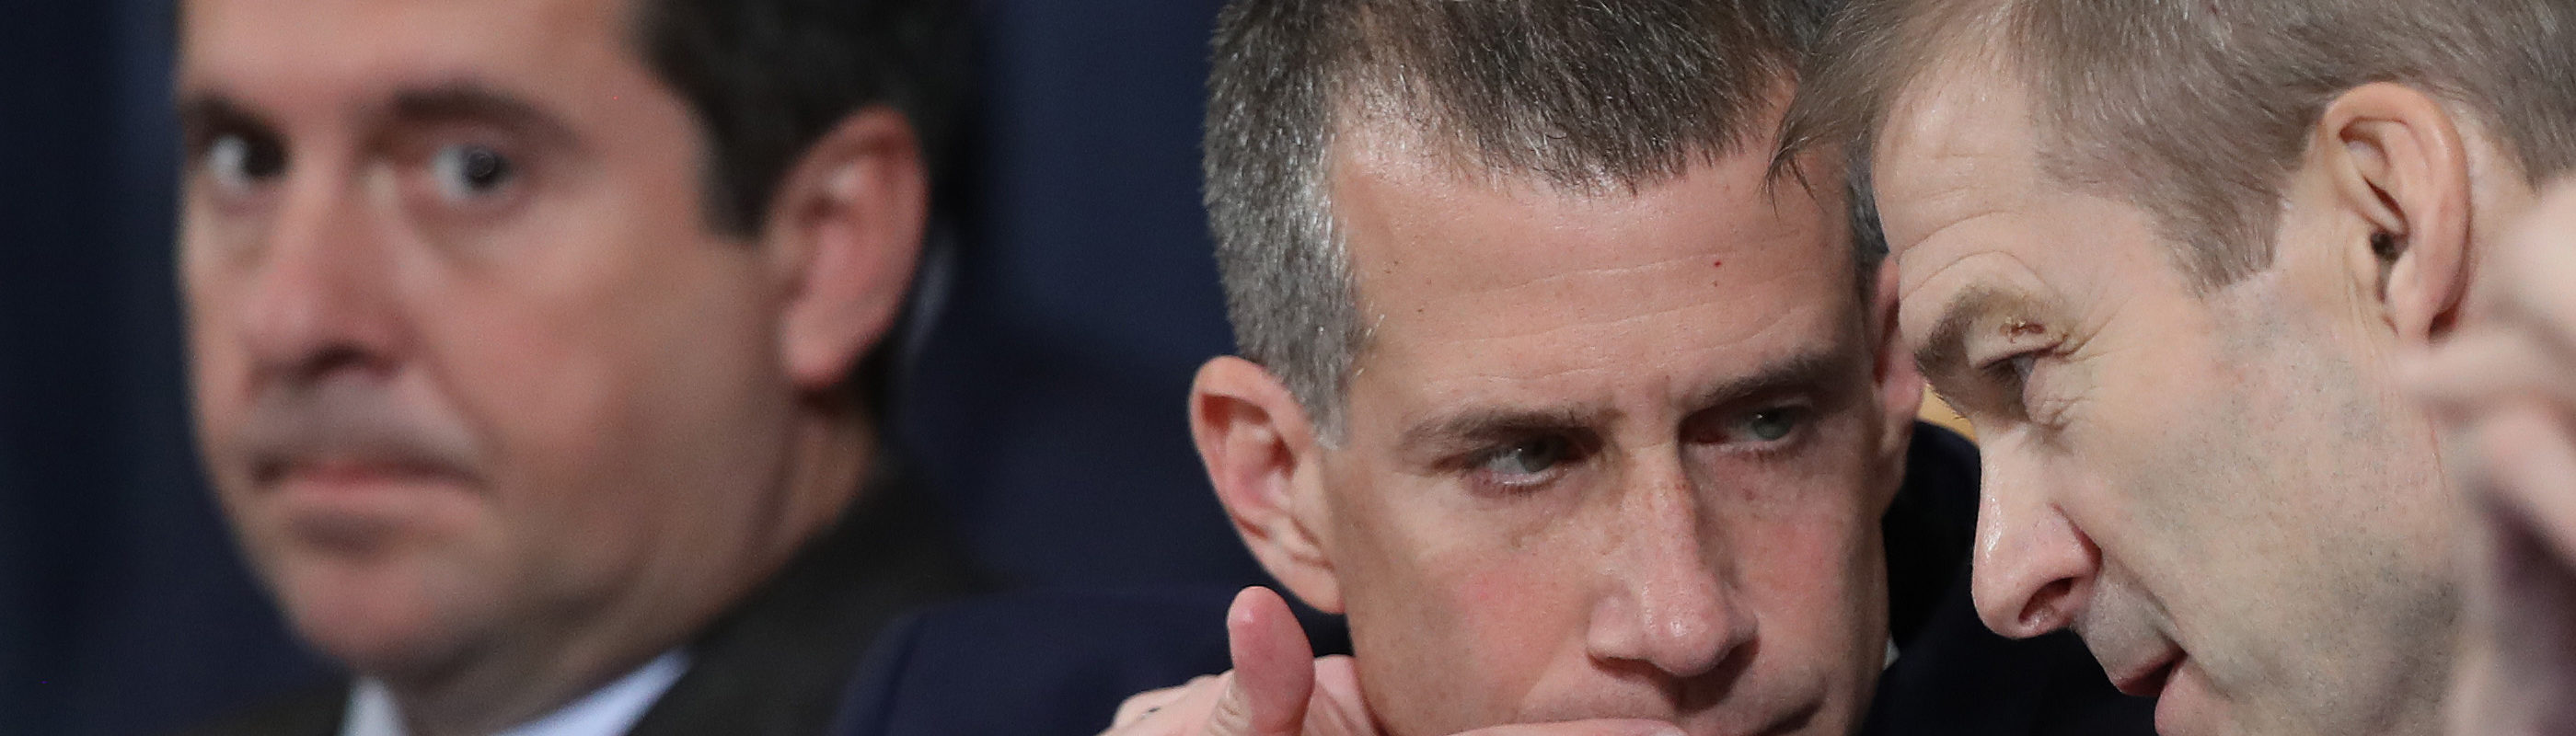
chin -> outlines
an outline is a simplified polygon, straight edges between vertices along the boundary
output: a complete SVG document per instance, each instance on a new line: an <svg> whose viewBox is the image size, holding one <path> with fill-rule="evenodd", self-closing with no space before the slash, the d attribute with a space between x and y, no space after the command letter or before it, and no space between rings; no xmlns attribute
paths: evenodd
<svg viewBox="0 0 2576 736"><path fill-rule="evenodd" d="M472 621L482 618L456 605L473 597L435 592L420 573L399 562L307 558L285 561L270 582L295 631L312 647L349 668L369 675L392 676L434 670L465 648Z"/></svg>

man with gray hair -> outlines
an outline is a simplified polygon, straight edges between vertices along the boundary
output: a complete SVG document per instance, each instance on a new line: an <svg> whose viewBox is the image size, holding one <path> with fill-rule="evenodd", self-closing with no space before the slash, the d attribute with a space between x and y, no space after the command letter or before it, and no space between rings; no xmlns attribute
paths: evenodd
<svg viewBox="0 0 2576 736"><path fill-rule="evenodd" d="M2440 730L2459 599L2453 566L2463 478L2442 462L2469 448L2405 395L2402 357L2516 315L2482 307L2508 226L2533 207L2536 184L2576 164L2576 10L2561 0L2199 0L1855 0L1793 115L1792 141L1867 147L1904 298L1900 328L1932 382L1976 423L1987 455L1974 590L1986 623L2010 637L2077 630L2121 689L2160 697L2156 722L2163 733L2433 733Z"/></svg>
<svg viewBox="0 0 2576 736"><path fill-rule="evenodd" d="M1207 200L1241 356L1204 365L1189 403L1195 437L1218 494L1256 557L1300 600L1348 619L1354 655L1316 660L1275 594L1247 590L1229 618L1236 672L1132 698L1115 725L1117 734L1390 733L1847 734L1864 727L1876 693L1939 682L1878 703L1881 731L2116 733L2143 729L2144 713L2043 646L2015 648L1977 632L1959 595L1973 454L1955 437L1915 429L1921 379L1891 352L1894 291L1880 287L1877 251L1850 227L1838 163L1827 153L1804 159L1820 187L1769 185L1773 133L1828 4L1777 0L1629 3L1292 0L1232 3L1219 18L1207 129Z"/></svg>

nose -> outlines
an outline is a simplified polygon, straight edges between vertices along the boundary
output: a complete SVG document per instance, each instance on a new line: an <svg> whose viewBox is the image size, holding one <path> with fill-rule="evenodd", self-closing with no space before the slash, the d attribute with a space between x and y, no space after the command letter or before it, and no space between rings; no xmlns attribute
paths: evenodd
<svg viewBox="0 0 2576 736"><path fill-rule="evenodd" d="M1595 659L1641 662L1675 678L1695 677L1715 670L1756 635L1755 618L1730 589L1718 551L1723 547L1712 536L1703 504L1675 467L1674 472L1626 493L1608 533L1613 553L1605 556L1607 588L1594 604L1586 644Z"/></svg>
<svg viewBox="0 0 2576 736"><path fill-rule="evenodd" d="M2013 638L2035 637L2070 625L2089 598L2100 566L2100 552L2086 535L2058 508L2035 473L2005 458L2005 448L1991 448L1986 457L1972 564L1972 594L1983 622L1996 633Z"/></svg>
<svg viewBox="0 0 2576 736"><path fill-rule="evenodd" d="M248 351L263 374L289 373L303 379L351 368L374 370L385 367L399 336L385 226L357 186L316 176L294 182L261 243L232 275L243 278L236 318Z"/></svg>

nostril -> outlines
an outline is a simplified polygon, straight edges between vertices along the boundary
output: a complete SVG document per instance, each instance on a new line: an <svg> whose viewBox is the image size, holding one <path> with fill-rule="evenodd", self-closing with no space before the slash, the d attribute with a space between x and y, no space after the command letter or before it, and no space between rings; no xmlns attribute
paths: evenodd
<svg viewBox="0 0 2576 736"><path fill-rule="evenodd" d="M2036 636L2048 633L2066 625L2068 616L2066 607L2073 592L2074 580L2061 578L2041 586L2032 596L2022 612L2018 623L2021 629L2016 636Z"/></svg>
<svg viewBox="0 0 2576 736"><path fill-rule="evenodd" d="M339 380L377 381L387 378L396 368L388 353L354 341L333 340L311 346L293 354L282 354L264 370L269 379L286 381L296 385L308 386Z"/></svg>
<svg viewBox="0 0 2576 736"><path fill-rule="evenodd" d="M348 345L332 345L316 351L306 362L307 372L315 374L327 373L346 369L362 367L370 361L364 351Z"/></svg>

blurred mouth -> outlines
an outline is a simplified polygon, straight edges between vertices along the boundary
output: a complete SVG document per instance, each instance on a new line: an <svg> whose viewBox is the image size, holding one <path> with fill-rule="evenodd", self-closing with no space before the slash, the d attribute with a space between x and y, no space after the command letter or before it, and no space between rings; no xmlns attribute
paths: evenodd
<svg viewBox="0 0 2576 736"><path fill-rule="evenodd" d="M310 458L271 457L254 463L252 477L254 487L289 495L335 497L397 492L429 486L451 486L467 480L465 474L454 468L437 463L405 458L376 458L349 456L323 456Z"/></svg>
<svg viewBox="0 0 2576 736"><path fill-rule="evenodd" d="M452 507L452 501L469 495L473 478L454 467L411 459L328 456L308 458L271 458L255 463L252 475L254 494L269 497L290 538L302 544L341 554L363 554Z"/></svg>

